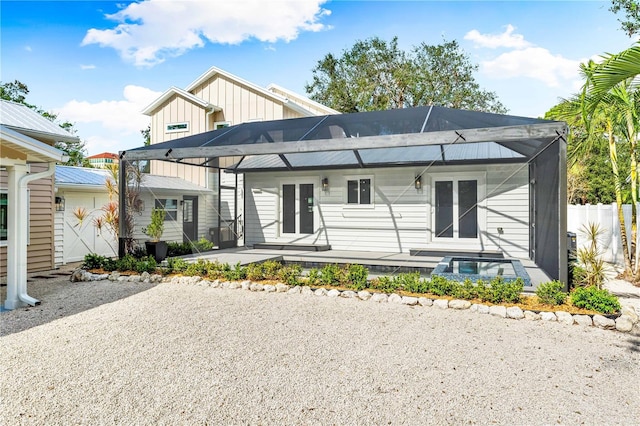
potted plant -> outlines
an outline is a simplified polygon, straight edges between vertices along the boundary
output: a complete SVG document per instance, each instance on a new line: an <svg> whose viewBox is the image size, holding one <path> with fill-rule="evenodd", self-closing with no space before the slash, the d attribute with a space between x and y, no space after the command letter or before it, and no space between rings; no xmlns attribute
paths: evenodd
<svg viewBox="0 0 640 426"><path fill-rule="evenodd" d="M164 231L165 210L162 208L154 208L151 213L151 221L149 225L141 230L142 232L149 236L151 240L149 241L145 241L145 245L147 254L153 256L157 262L160 262L166 258L168 247L166 241L159 241Z"/></svg>

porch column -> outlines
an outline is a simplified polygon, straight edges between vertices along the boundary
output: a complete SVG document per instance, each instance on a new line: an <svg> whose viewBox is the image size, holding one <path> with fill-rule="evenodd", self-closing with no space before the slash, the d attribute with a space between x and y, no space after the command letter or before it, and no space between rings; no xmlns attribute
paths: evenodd
<svg viewBox="0 0 640 426"><path fill-rule="evenodd" d="M27 271L28 213L28 193L26 188L21 189L19 184L21 178L27 174L29 168L24 163L7 167L8 175L8 182L7 253L7 296L4 305L5 309L14 309L27 305L18 298L21 288L26 291Z"/></svg>

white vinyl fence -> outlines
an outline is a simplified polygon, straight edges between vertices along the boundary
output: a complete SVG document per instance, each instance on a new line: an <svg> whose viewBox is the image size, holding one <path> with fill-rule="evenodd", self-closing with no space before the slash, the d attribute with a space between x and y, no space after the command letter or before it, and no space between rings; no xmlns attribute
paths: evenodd
<svg viewBox="0 0 640 426"><path fill-rule="evenodd" d="M614 263L623 266L624 262L618 217L616 203L611 204L583 205L568 205L567 214L567 231L575 233L577 237L577 248L585 246L588 242L587 237L583 231L584 227L591 223L599 224L602 234L599 239L599 244L606 262ZM631 204L623 205L623 210L628 239L630 240L631 236Z"/></svg>

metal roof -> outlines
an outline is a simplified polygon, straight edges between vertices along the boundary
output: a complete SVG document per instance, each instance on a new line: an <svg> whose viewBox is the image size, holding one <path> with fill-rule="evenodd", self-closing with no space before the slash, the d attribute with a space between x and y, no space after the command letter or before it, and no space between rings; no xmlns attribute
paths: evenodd
<svg viewBox="0 0 640 426"><path fill-rule="evenodd" d="M106 181L112 174L105 169L66 166L56 165L55 182L56 186L65 187L94 187L98 186L103 187ZM197 185L180 178L146 174L142 174L143 178L141 184L141 189L154 192L165 191L195 192L200 193L212 192L211 190Z"/></svg>
<svg viewBox="0 0 640 426"><path fill-rule="evenodd" d="M0 153L6 149L16 151L26 156L26 162L61 162L69 160L66 153L48 144L17 131L9 128L4 125L0 125ZM2 164L5 157L11 157L3 152L0 156L0 164Z"/></svg>
<svg viewBox="0 0 640 426"><path fill-rule="evenodd" d="M0 100L0 124L6 127L36 139L55 142L58 141L76 141L79 139L67 131L56 124L25 105L5 100Z"/></svg>
<svg viewBox="0 0 640 426"><path fill-rule="evenodd" d="M557 138L564 137L567 130L566 123L539 119L429 106L412 108L245 123L230 127L185 137L124 152L124 160L157 159L167 161L193 163L195 158L202 159L240 155L243 159L233 167L233 171L268 170L281 167L286 169L364 167L426 163L430 164L524 162L536 155ZM199 164L207 167L211 162L203 160Z"/></svg>

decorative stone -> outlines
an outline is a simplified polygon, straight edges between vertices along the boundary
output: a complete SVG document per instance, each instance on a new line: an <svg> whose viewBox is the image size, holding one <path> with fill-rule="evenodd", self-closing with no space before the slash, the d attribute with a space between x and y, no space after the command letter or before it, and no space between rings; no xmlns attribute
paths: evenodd
<svg viewBox="0 0 640 426"><path fill-rule="evenodd" d="M480 314L489 314L490 310L488 305L480 304L479 304L477 308L477 312Z"/></svg>
<svg viewBox="0 0 640 426"><path fill-rule="evenodd" d="M108 279L111 281L117 281L120 276L120 273L118 271L114 271L109 275Z"/></svg>
<svg viewBox="0 0 640 426"><path fill-rule="evenodd" d="M357 296L355 292L353 291L348 290L346 291L342 291L340 295L340 297L347 298L354 298Z"/></svg>
<svg viewBox="0 0 640 426"><path fill-rule="evenodd" d="M70 277L70 281L73 282L79 282L84 281L84 276L86 271L82 269L75 269L72 273Z"/></svg>
<svg viewBox="0 0 640 426"><path fill-rule="evenodd" d="M434 301L434 306L441 309L448 309L448 300L446 299L437 299L435 300Z"/></svg>
<svg viewBox="0 0 640 426"><path fill-rule="evenodd" d="M477 304L472 304L470 307L470 311L473 312L477 312L478 308L479 305Z"/></svg>
<svg viewBox="0 0 640 426"><path fill-rule="evenodd" d="M616 319L615 322L615 326L616 330L623 332L630 332L633 328L634 323L632 317L631 317L627 315L622 315Z"/></svg>
<svg viewBox="0 0 640 426"><path fill-rule="evenodd" d="M232 289L237 289L241 288L241 284L237 282L230 282L229 287L227 288Z"/></svg>
<svg viewBox="0 0 640 426"><path fill-rule="evenodd" d="M402 298L400 295L393 293L388 296L388 302L391 303L400 303L402 302Z"/></svg>
<svg viewBox="0 0 640 426"><path fill-rule="evenodd" d="M255 292L262 291L264 290L264 286L262 284L258 283L252 283L249 288L250 290Z"/></svg>
<svg viewBox="0 0 640 426"><path fill-rule="evenodd" d="M560 322L567 325L573 325L574 320L572 315L570 313L563 311L559 311L555 312L558 322Z"/></svg>
<svg viewBox="0 0 640 426"><path fill-rule="evenodd" d="M360 290L357 294L358 298L359 298L362 300L368 300L372 297L371 293L365 290L361 291Z"/></svg>
<svg viewBox="0 0 640 426"><path fill-rule="evenodd" d="M246 280L242 282L241 283L241 288L244 290L250 290L251 282L251 281Z"/></svg>
<svg viewBox="0 0 640 426"><path fill-rule="evenodd" d="M374 293L371 297L371 301L380 303L383 302L387 302L388 298L388 297L386 294L382 293Z"/></svg>
<svg viewBox="0 0 640 426"><path fill-rule="evenodd" d="M276 292L276 287L273 285L267 284L263 286L263 290L268 293L272 292Z"/></svg>
<svg viewBox="0 0 640 426"><path fill-rule="evenodd" d="M541 318L540 314L537 313L532 311L527 310L523 313L525 319L535 321L540 320Z"/></svg>
<svg viewBox="0 0 640 426"><path fill-rule="evenodd" d="M471 306L471 302L466 300L454 299L455 300L450 300L448 303L448 307L452 309L462 310L469 309Z"/></svg>
<svg viewBox="0 0 640 426"><path fill-rule="evenodd" d="M150 282L150 276L149 272L145 271L141 274L141 280L146 283Z"/></svg>
<svg viewBox="0 0 640 426"><path fill-rule="evenodd" d="M617 322L612 319L605 317L601 315L594 315L593 318L593 325L600 328L607 329L612 329L616 328L616 323Z"/></svg>
<svg viewBox="0 0 640 426"><path fill-rule="evenodd" d="M332 298L339 297L341 292L340 291L335 289L331 289L325 294L329 297L334 297Z"/></svg>
<svg viewBox="0 0 640 426"><path fill-rule="evenodd" d="M228 281L223 281L225 282L221 282L220 287L220 288L227 289L229 288L230 284L230 282Z"/></svg>
<svg viewBox="0 0 640 426"><path fill-rule="evenodd" d="M104 280L108 278L108 274L90 274L90 281L100 281Z"/></svg>
<svg viewBox="0 0 640 426"><path fill-rule="evenodd" d="M319 296L323 296L327 295L327 290L324 288L319 288L314 291L314 295Z"/></svg>
<svg viewBox="0 0 640 426"><path fill-rule="evenodd" d="M220 280L216 279L217 280L212 281L210 285L210 287L215 288L216 288L220 287Z"/></svg>
<svg viewBox="0 0 640 426"><path fill-rule="evenodd" d="M302 289L302 287L300 286L295 286L291 288L287 291L287 294L300 294Z"/></svg>
<svg viewBox="0 0 640 426"><path fill-rule="evenodd" d="M629 316L634 323L634 324L640 321L640 317L638 313L634 307L630 306L622 306L621 310L621 314Z"/></svg>
<svg viewBox="0 0 640 426"><path fill-rule="evenodd" d="M524 313L521 308L517 306L512 306L514 307L508 307L506 310L506 314L507 318L520 320L519 319L524 319Z"/></svg>
<svg viewBox="0 0 640 426"><path fill-rule="evenodd" d="M206 287L210 287L211 283L212 282L206 279L204 279L200 281L198 285Z"/></svg>
<svg viewBox="0 0 640 426"><path fill-rule="evenodd" d="M544 312L540 312L540 316L541 320L546 321L557 321L557 317L556 316L553 312L549 312L543 311Z"/></svg>
<svg viewBox="0 0 640 426"><path fill-rule="evenodd" d="M287 285L283 283L277 283L275 287L276 288L276 292L283 293L288 291L290 287Z"/></svg>
<svg viewBox="0 0 640 426"><path fill-rule="evenodd" d="M309 295L313 294L313 290L311 290L311 288L307 286L303 286L305 287L302 287L301 292L302 295Z"/></svg>
<svg viewBox="0 0 640 426"><path fill-rule="evenodd" d="M128 281L128 277L126 276L119 276L117 280L119 282L124 282ZM173 280L172 278L172 283L178 283L179 281L174 278Z"/></svg>
<svg viewBox="0 0 640 426"><path fill-rule="evenodd" d="M591 317L587 315L581 315L575 314L577 315L573 315L573 321L577 324L583 326L592 326L593 322Z"/></svg>
<svg viewBox="0 0 640 426"><path fill-rule="evenodd" d="M497 305L493 305L489 307L489 311L490 315L497 316L497 317L506 318L507 316L507 310L505 306Z"/></svg>
<svg viewBox="0 0 640 426"><path fill-rule="evenodd" d="M401 303L405 305L413 306L418 304L418 298L409 296L403 296L401 299Z"/></svg>
<svg viewBox="0 0 640 426"><path fill-rule="evenodd" d="M428 298L423 297L419 297L418 299L418 303L422 306L428 307L433 306L433 300Z"/></svg>

